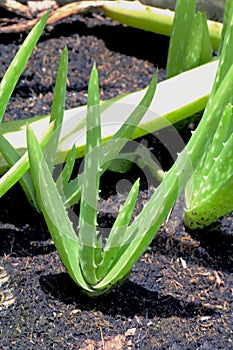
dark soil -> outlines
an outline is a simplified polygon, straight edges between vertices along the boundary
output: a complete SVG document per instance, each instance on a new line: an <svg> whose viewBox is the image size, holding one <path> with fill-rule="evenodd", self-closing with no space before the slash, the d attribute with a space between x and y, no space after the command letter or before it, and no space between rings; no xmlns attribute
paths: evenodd
<svg viewBox="0 0 233 350"><path fill-rule="evenodd" d="M0 286L0 349L140 349L144 350L159 349L233 349L233 317L232 313L233 295L233 216L228 216L208 230L192 233L185 230L182 221L182 197L177 203L169 220L163 225L148 249L134 267L128 280L109 294L92 300L84 295L67 274L60 260L42 217L29 206L21 189L17 185L1 199L0 226L1 234L0 263L10 279ZM57 26L51 31L46 31L36 48L16 88L6 114L5 121L13 120L50 112L55 76L61 50L66 43L69 51L69 73L66 109L86 103L88 78L93 62L96 61L100 76L100 91L103 99L147 87L156 67L160 68L160 79L163 79L168 42L166 38L122 26L103 17L101 13L76 16ZM2 76L23 38L8 35L0 37L0 76ZM104 179L104 204L116 209L121 199L121 194L116 195L116 186L120 179L119 175L109 174ZM150 196L150 189L145 185L141 190L137 207L138 212ZM3 305L6 292L12 292L14 303L7 308ZM154 140L151 135L143 139L152 148ZM115 219L113 214L101 218L102 222ZM135 170L126 176L131 180ZM189 137L189 128L183 133Z"/></svg>

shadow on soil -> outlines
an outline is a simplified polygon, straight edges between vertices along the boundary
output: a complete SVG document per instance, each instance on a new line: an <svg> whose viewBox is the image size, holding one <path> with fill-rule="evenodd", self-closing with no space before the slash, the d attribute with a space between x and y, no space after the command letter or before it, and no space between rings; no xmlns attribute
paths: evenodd
<svg viewBox="0 0 233 350"><path fill-rule="evenodd" d="M147 318L152 318L157 316L168 317L175 316L185 318L193 317L196 315L213 315L216 311L210 308L204 307L199 303L190 302L184 303L171 295L160 295L158 291L151 291L129 280L108 294L94 298L90 298L81 292L79 287L73 282L67 273L61 273L56 275L49 275L40 277L40 283L43 291L50 294L55 298L57 298L66 304L75 304L76 308L85 311L96 309L107 315L115 317L118 315L122 315L126 317L143 316Z"/></svg>

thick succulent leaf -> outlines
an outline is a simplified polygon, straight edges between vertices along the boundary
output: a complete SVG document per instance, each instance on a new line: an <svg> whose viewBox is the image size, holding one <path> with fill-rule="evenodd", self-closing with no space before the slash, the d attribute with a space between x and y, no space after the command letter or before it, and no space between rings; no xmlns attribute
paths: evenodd
<svg viewBox="0 0 233 350"><path fill-rule="evenodd" d="M205 15L204 11L199 11L194 17L191 33L189 41L187 45L186 54L184 58L184 62L183 71L191 69L205 63L209 62L212 58L212 48L208 28L206 15Z"/></svg>
<svg viewBox="0 0 233 350"><path fill-rule="evenodd" d="M96 228L97 224L97 217L99 193L100 170L102 159L102 148L100 120L99 95L99 88L98 73L95 65L94 64L90 77L88 91L87 125L86 134L86 153L84 165L84 169L82 178L82 184L80 181L81 193L79 225L80 259L83 274L86 281L92 285L96 284L97 280L96 275L96 261L95 261L97 245L97 232Z"/></svg>
<svg viewBox="0 0 233 350"><path fill-rule="evenodd" d="M202 33L201 52L199 62L200 65L208 62L211 61L213 53L213 49L212 47L210 35L208 26L207 19L205 12L202 9L201 11L202 29Z"/></svg>
<svg viewBox="0 0 233 350"><path fill-rule="evenodd" d="M218 53L220 56L223 45L227 28L229 21L231 17L232 5L232 0L226 0L224 10L223 27L221 33L221 35L218 49Z"/></svg>
<svg viewBox="0 0 233 350"><path fill-rule="evenodd" d="M228 22L226 26L224 38L224 41L222 45L221 54L219 63L219 67L216 74L215 80L211 94L212 98L214 96L214 92L216 92L227 73L232 64L233 50L233 3L232 1L228 4L229 10L228 8L229 13ZM211 105L211 98L209 98L208 103L208 105ZM233 99L233 95L232 98L227 101L232 103Z"/></svg>
<svg viewBox="0 0 233 350"><path fill-rule="evenodd" d="M57 188L60 194L64 194L63 191L64 189L67 185L69 181L72 174L75 163L76 157L76 149L74 145L73 146L68 154L64 167L58 178L56 182Z"/></svg>
<svg viewBox="0 0 233 350"><path fill-rule="evenodd" d="M226 142L233 131L233 127L232 108L231 104L228 104L225 109L219 123L212 140L206 148L206 152L203 153L193 173L192 177L186 186L185 193L185 201L188 208L195 206L199 199L200 192L202 191L201 184L206 176L208 176L210 170L214 164L216 159L219 155L224 147L224 143Z"/></svg>
<svg viewBox="0 0 233 350"><path fill-rule="evenodd" d="M23 43L21 47L8 68L4 76L1 81L0 86L0 122L2 121L6 108L12 93L21 74L33 50L43 31L47 20L50 13L46 13L33 28L28 35Z"/></svg>
<svg viewBox="0 0 233 350"><path fill-rule="evenodd" d="M189 41L188 41L186 49L186 53L184 56L184 61L182 69L182 71L185 71L193 68L199 65L202 47L202 41L203 23L202 14L203 13L200 12L196 13L193 19L192 29L190 35Z"/></svg>
<svg viewBox="0 0 233 350"><path fill-rule="evenodd" d="M114 264L121 254L121 250L127 240L127 237L125 237L126 232L134 210L138 194L139 188L139 180L137 180L132 187L123 206L120 211L115 221L108 238L105 245L103 255L102 261L97 268L97 277L100 281L104 277Z"/></svg>
<svg viewBox="0 0 233 350"><path fill-rule="evenodd" d="M64 207L62 199L57 190L56 185L49 170L38 142L30 126L27 127L27 140L30 164L32 176L36 190L39 206L44 216L51 235L62 261L67 269L70 275L78 285L82 287L84 290L91 291L91 289L84 279L80 268L79 257L79 245L77 236L73 228L73 226Z"/></svg>
<svg viewBox="0 0 233 350"><path fill-rule="evenodd" d="M28 152L25 152L23 156L16 162L14 164L0 179L0 198L24 175L29 168L30 167L29 163ZM51 123L46 131L46 132L41 141L41 146L43 149L51 136L54 127L54 123ZM4 156L4 152L7 151L5 144L4 137L5 136L0 135L0 151Z"/></svg>
<svg viewBox="0 0 233 350"><path fill-rule="evenodd" d="M231 187L225 181L231 182L230 176L232 171L231 165L231 160L224 156L228 147L231 154L229 146L233 128L232 111L231 105L233 92L233 82L232 84L233 74L232 56L233 38L233 12L232 10L227 31L226 29L225 39L221 53L220 61L211 95L208 102L202 119L198 127L203 129L204 135L201 136L207 139L206 144L200 153L202 157L194 172L193 183L188 183L185 192L186 211L185 220L190 229L207 225L215 221L224 214L229 213L232 209L232 201L228 199L225 204L220 201L225 190L226 199L228 195L227 191L232 192ZM206 199L204 210L202 205L203 201L203 194ZM214 207L214 214L211 213ZM218 176L219 183L216 182ZM222 176L218 175L222 172ZM221 187L222 185L226 190Z"/></svg>
<svg viewBox="0 0 233 350"><path fill-rule="evenodd" d="M4 136L0 135L0 150L2 154L7 162L11 167L20 160L21 157L20 153L16 150ZM34 185L29 171L27 171L19 180L19 182L29 202L34 207L38 210L36 201L36 197Z"/></svg>
<svg viewBox="0 0 233 350"><path fill-rule="evenodd" d="M212 167L208 175L204 177L199 185L200 189L197 195L194 199L191 208L186 210L184 220L186 226L193 229L202 229L216 221L222 216L226 215L233 211L233 133L226 143L225 143L222 151L217 158L214 159L215 163Z"/></svg>
<svg viewBox="0 0 233 350"><path fill-rule="evenodd" d="M195 12L196 0L177 0L175 10L175 14L171 33L166 70L167 79L180 73L184 70L184 61L186 56L188 44L190 39L191 33Z"/></svg>
<svg viewBox="0 0 233 350"><path fill-rule="evenodd" d="M44 153L48 166L51 172L52 172L56 156L56 153L61 129L63 120L65 106L66 88L66 84L68 69L68 51L66 46L62 52L59 64L55 87L51 113L50 122L55 121L55 126L53 135L49 141Z"/></svg>

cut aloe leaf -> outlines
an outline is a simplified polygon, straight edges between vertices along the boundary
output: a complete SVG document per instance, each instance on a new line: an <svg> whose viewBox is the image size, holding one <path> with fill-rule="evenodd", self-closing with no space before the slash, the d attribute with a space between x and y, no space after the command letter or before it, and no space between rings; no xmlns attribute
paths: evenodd
<svg viewBox="0 0 233 350"><path fill-rule="evenodd" d="M215 75L218 64L218 60L212 62L186 72L167 80L157 84L155 96L150 106L143 119L135 130L132 138L136 138L155 131L167 126L203 110L205 107L214 82ZM85 140L82 135L85 134L86 105L66 111L64 115L64 123L65 127L61 132L57 153L56 164L63 162L67 153L72 147L75 141L77 152L76 157L83 157L85 154ZM133 111L145 94L146 88L123 97L115 103L105 103L105 108L101 115L101 124L112 125L111 129L102 129L102 140L105 141L109 140L119 128L119 126L125 122L129 114L116 114L116 108L117 104L128 107L128 111ZM4 135L13 146L23 153L27 149L25 126L27 120L40 140L49 124L49 116L40 117L32 118L26 120L0 124L0 133ZM0 174L6 171L7 165L5 161L0 156ZM169 95L169 104L166 102ZM116 119L119 122L115 123Z"/></svg>

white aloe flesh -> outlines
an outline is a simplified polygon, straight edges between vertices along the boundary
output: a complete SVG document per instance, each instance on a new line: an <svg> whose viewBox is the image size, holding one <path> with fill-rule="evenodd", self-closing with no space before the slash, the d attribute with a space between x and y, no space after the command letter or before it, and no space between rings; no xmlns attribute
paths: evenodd
<svg viewBox="0 0 233 350"><path fill-rule="evenodd" d="M218 59L211 62L180 74L170 79L158 83L155 96L152 102L149 110L137 128L133 136L135 138L150 133L188 117L204 109L213 85L215 75L218 64ZM77 150L76 157L83 157L85 152L85 126L86 106L82 106L65 111L64 116L64 121L58 148L56 163L62 163L67 153L71 148L74 142ZM109 106L101 113L102 133L102 140L108 140L124 122L130 113L140 101L145 92L145 89L129 94L120 98L117 102L109 103ZM41 116L23 120L0 124L0 131L16 149L22 153L26 150L26 122L30 124L39 141L48 127L50 116ZM0 174L4 173L7 169L7 165L4 159L0 155Z"/></svg>

